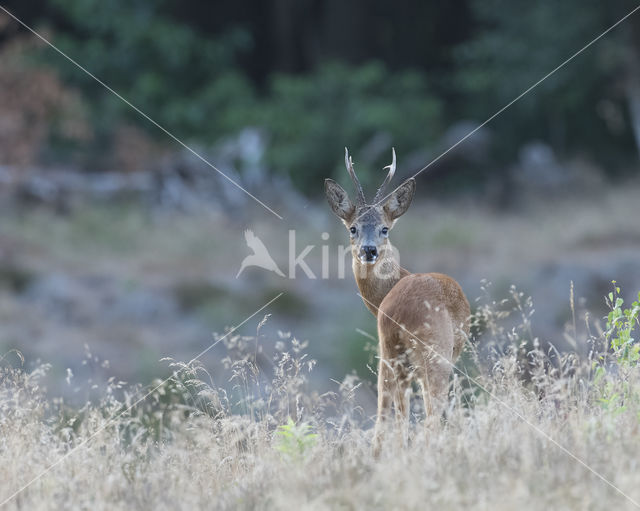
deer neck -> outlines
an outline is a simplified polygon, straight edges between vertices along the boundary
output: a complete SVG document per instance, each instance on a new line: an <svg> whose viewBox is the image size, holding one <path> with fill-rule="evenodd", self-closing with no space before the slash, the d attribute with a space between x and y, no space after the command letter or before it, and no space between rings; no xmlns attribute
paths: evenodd
<svg viewBox="0 0 640 511"><path fill-rule="evenodd" d="M358 257L354 257L352 266L356 282L364 302L368 309L377 317L378 309L382 301L387 294L400 279L410 274L410 272L399 265L396 260L391 257L381 259L373 265L361 263Z"/></svg>

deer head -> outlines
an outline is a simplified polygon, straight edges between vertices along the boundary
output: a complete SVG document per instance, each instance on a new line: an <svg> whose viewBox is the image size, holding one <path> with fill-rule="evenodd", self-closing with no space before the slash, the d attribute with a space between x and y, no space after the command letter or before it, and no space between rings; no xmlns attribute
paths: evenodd
<svg viewBox="0 0 640 511"><path fill-rule="evenodd" d="M395 150L392 150L392 163L383 169L389 170L382 184L378 189L371 204L367 204L363 190L353 168L353 163L345 147L345 165L356 189L355 204L351 201L346 191L332 179L325 179L325 193L328 201L333 211L343 222L350 234L350 239L353 257L358 259L363 264L374 265L382 253L389 247L388 234L399 217L406 212L413 198L415 190L415 179L409 178L385 198L384 190L393 177L396 167L396 159Z"/></svg>

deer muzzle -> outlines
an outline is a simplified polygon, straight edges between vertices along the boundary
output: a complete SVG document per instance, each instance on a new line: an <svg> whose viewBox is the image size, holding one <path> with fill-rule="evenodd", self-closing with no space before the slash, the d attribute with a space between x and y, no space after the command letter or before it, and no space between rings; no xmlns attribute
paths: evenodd
<svg viewBox="0 0 640 511"><path fill-rule="evenodd" d="M362 245L359 256L362 263L374 264L378 257L378 251L376 246L372 245Z"/></svg>

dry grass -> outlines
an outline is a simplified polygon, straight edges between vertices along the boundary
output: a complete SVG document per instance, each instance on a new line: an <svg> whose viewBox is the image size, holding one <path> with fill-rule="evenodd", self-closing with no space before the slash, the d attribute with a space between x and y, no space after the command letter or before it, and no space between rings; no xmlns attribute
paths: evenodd
<svg viewBox="0 0 640 511"><path fill-rule="evenodd" d="M371 417L365 417L357 401L356 387L367 384L348 376L333 392L319 395L309 391L307 379L314 364L305 353L305 346L284 333L276 342L275 356L264 355L255 337L226 337L225 374L209 375L202 366L173 363L174 376L141 404L130 407L146 389L124 388L113 382L104 391L101 401L72 411L60 401L48 401L38 385L46 366L29 373L11 368L6 356L0 378L0 500L6 499L34 478L39 478L7 503L6 509L432 509L634 509L640 498L640 368L608 355L606 362L597 362L602 351L602 335L572 340L589 347L589 355L543 353L529 336L530 303L515 291L506 302L481 304L475 321L485 332L485 357L470 346L465 359L472 376L458 372L451 382L450 405L445 419L425 436L418 420L412 427L411 445L405 449L391 436L378 461L371 456ZM541 430L622 491L627 498L542 435ZM420 418L420 400L415 401L414 416ZM596 365L604 368L598 378L593 377ZM291 416L295 424L283 427ZM63 461L39 476L66 455Z"/></svg>

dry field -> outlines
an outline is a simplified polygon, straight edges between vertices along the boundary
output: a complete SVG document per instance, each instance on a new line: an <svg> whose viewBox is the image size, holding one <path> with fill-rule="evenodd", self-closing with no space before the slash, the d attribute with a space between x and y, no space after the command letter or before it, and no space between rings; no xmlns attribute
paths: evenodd
<svg viewBox="0 0 640 511"><path fill-rule="evenodd" d="M189 365L167 361L174 373L169 380L141 388L123 386L114 380L102 389L100 401L75 410L60 400L47 400L39 385L46 366L27 372L10 368L20 364L14 352L2 360L0 396L0 497L6 509L463 509L635 509L640 501L640 374L637 362L637 346L622 343L627 332L637 332L637 313L630 323L619 322L604 333L569 341L591 347L586 359L575 353L542 352L530 336L531 302L515 290L503 302L486 301L475 314L476 329L484 330L488 355L481 358L470 344L452 380L447 417L429 424L426 433L421 424L420 400L415 400L410 445L405 448L392 433L378 461L371 456L371 419L358 404L355 389L368 383L347 376L333 392L320 394L309 388L308 379L316 364L305 354L306 345L283 333L274 340L276 350L266 370L259 346L266 339L231 334L220 341L225 345L224 371L213 375L196 362Z"/></svg>

